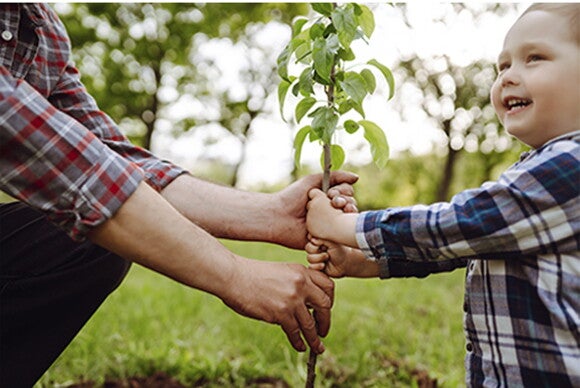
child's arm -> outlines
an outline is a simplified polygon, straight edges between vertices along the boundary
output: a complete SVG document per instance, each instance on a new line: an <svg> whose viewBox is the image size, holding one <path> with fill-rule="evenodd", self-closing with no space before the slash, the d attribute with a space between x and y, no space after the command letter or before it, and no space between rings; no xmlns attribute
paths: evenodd
<svg viewBox="0 0 580 388"><path fill-rule="evenodd" d="M310 201L307 206L308 211L307 216L307 227L308 231L313 237L334 242L351 247L358 248L356 237L356 222L359 214L354 213L344 213L342 210L336 209L332 206L329 199L321 190L314 189L309 192Z"/></svg>
<svg viewBox="0 0 580 388"><path fill-rule="evenodd" d="M379 266L377 262L366 259L361 250L342 245L329 241L325 241L314 238L310 238L308 243L305 247L306 252L308 253L307 258L310 264L310 269L321 270L331 277L337 278L346 276L362 278L375 277L379 277Z"/></svg>

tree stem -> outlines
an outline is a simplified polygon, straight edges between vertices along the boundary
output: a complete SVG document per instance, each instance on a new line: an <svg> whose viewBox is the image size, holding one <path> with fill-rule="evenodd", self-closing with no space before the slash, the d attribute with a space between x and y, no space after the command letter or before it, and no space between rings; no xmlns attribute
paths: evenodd
<svg viewBox="0 0 580 388"><path fill-rule="evenodd" d="M324 165L323 175L322 190L326 193L327 193L329 189L330 179L331 161L330 148L330 143L329 145L328 143L323 145L323 149Z"/></svg>
<svg viewBox="0 0 580 388"><path fill-rule="evenodd" d="M308 388L313 388L316 376L316 370L317 354L311 349L310 349L308 362L307 365L308 373L305 387Z"/></svg>
<svg viewBox="0 0 580 388"><path fill-rule="evenodd" d="M327 142L325 141L323 145L323 151L324 163L323 176L322 189L326 194L330 187L331 156L331 139ZM316 370L317 354L311 349L309 353L309 359L307 365L307 378L305 388L314 388L314 386L316 375ZM330 83L326 89L327 103L328 107L333 107L335 98L334 99L335 84L336 80L335 75L337 60L336 56L335 56L332 64L330 76ZM333 8L337 8L337 3L333 3Z"/></svg>

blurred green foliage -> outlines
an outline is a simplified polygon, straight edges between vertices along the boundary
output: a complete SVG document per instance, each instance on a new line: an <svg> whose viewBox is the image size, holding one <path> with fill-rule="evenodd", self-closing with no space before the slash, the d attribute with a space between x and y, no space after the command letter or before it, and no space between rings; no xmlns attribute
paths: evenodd
<svg viewBox="0 0 580 388"><path fill-rule="evenodd" d="M140 145L149 148L156 121L162 108L176 101L170 99L163 99L159 92L164 88L175 88L179 95L188 93L200 98L210 93L212 79L199 69L195 60L195 53L200 43L208 39L226 37L236 42L249 34L248 27L253 24L266 23L273 20L288 23L295 15L307 12L306 4L288 3L104 3L71 3L57 7L61 19L66 26L70 36L75 60L81 72L83 81L102 109L127 128L131 139ZM173 123L175 132L183 132L195 125L195 121L183 120Z"/></svg>

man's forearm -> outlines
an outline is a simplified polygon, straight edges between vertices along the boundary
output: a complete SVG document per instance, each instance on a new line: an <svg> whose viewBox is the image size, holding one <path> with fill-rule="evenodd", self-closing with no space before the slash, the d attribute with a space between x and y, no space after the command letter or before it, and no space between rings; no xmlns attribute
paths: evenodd
<svg viewBox="0 0 580 388"><path fill-rule="evenodd" d="M142 182L137 189L112 218L89 233L89 238L94 242L127 259L141 264L187 285L220 296L222 285L227 285L233 274L235 256L207 233L183 217L161 196L146 184Z"/></svg>
<svg viewBox="0 0 580 388"><path fill-rule="evenodd" d="M269 194L242 191L208 182L188 175L181 175L165 188L161 193L175 208L189 220L203 228L214 236L218 237L241 240L250 240L271 241L272 225L276 217L273 199Z"/></svg>

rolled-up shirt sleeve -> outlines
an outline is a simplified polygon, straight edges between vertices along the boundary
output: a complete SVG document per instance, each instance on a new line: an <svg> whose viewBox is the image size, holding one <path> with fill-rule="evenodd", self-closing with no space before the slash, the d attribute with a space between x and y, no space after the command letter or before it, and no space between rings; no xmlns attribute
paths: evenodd
<svg viewBox="0 0 580 388"><path fill-rule="evenodd" d="M0 20L7 30L15 31L13 37L0 46L0 189L18 199L46 213L50 220L61 227L75 240L83 240L89 230L111 218L143 180L159 191L185 171L169 162L161 160L146 150L132 144L108 115L101 111L82 83L78 72L71 59L70 42L64 26L52 9L47 4L1 4Z"/></svg>
<svg viewBox="0 0 580 388"><path fill-rule="evenodd" d="M122 157L106 145L93 133L73 118L57 109L25 81L13 78L6 69L0 67L0 188L16 198L46 213L51 221L60 226L75 240L82 240L89 230L110 218L133 192L144 178L143 170L136 164Z"/></svg>
<svg viewBox="0 0 580 388"><path fill-rule="evenodd" d="M50 102L59 110L73 118L94 134L109 148L119 155L140 167L143 171L147 183L159 192L178 176L186 172L183 169L168 161L160 159L147 150L132 144L122 133L115 122L105 113L99 109L95 100L86 90L80 79L80 75L75 67L69 62L49 98Z"/></svg>

